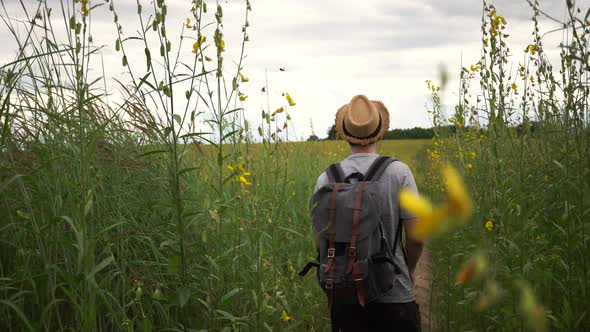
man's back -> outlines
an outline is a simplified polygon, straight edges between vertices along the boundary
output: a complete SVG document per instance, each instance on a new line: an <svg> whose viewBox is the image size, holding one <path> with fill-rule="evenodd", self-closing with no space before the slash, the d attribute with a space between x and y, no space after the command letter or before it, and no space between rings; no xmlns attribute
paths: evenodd
<svg viewBox="0 0 590 332"><path fill-rule="evenodd" d="M394 244L394 238L397 231L399 217L403 220L412 219L412 216L400 210L397 194L402 187L407 187L412 190L417 191L415 182L412 173L407 165L399 161L395 161L387 167L385 171L379 180L379 186L380 192L384 197L380 212L383 218L382 223L385 236L390 244ZM388 303L402 303L414 301L415 298L412 284L400 243L399 241L395 252L395 263L401 270L401 274L397 276L396 281L392 289L386 294L379 298L377 302ZM340 162L345 177L357 171L365 175L371 165L380 155L373 153L354 153ZM330 182L325 172L318 177L314 192Z"/></svg>

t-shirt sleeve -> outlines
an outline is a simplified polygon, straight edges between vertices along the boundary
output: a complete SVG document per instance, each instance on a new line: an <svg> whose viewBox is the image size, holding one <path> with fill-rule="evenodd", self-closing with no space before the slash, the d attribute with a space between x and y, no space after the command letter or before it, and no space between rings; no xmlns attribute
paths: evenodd
<svg viewBox="0 0 590 332"><path fill-rule="evenodd" d="M401 187L409 190L418 194L418 190L412 173L409 167L405 166L401 173ZM413 219L416 217L407 211L402 207L400 207L400 217L402 220Z"/></svg>
<svg viewBox="0 0 590 332"><path fill-rule="evenodd" d="M313 195L323 186L329 183L329 180L325 172L318 177L318 178L312 194L310 198L309 199L309 208L312 209L313 209Z"/></svg>
<svg viewBox="0 0 590 332"><path fill-rule="evenodd" d="M329 183L329 181L326 173L324 171L318 178L313 192L314 194L323 186Z"/></svg>

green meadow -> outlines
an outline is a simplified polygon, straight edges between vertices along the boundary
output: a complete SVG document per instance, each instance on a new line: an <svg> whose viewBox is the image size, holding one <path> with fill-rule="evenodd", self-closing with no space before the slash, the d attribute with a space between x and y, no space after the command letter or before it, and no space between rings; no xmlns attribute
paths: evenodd
<svg viewBox="0 0 590 332"><path fill-rule="evenodd" d="M116 1L95 8L88 0L66 1L52 11L40 3L26 21L6 20L0 33L20 42L13 61L0 64L0 330L6 331L329 331L327 302L312 273L303 279L296 273L315 256L309 202L317 177L327 166L348 156L349 146L343 140L299 142L287 141L293 100L285 99L285 106L269 105L261 112L262 125L252 125L245 116L243 51L240 59L225 59L224 25L242 28L242 50L246 45L250 4L245 1L243 22L224 22L222 4L195 0L190 14L194 61L178 62L176 37L167 35L167 3L161 0L137 8L138 16L138 37L112 40L127 81L111 84L123 96L116 102L90 73L101 63L92 41L92 11L108 11L113 17L113 29L122 30ZM433 258L429 322L423 322L426 331L590 331L589 213L590 157L589 107L590 101L590 10L568 2L568 18L563 27L564 41L557 61L548 61L537 22L541 14L536 1L531 3L531 41L525 50L511 50L506 19L486 0L482 14L482 59L456 70L460 78L459 98L451 113L443 111L442 95L450 90L443 75L425 85L427 108L436 136L431 140L387 140L380 143L379 153L400 159L412 168L420 191L435 207L449 201L441 169L450 164L460 173L473 212L462 220L437 216L436 232L427 235L427 248ZM144 68L135 72L129 65L130 43L142 43ZM68 31L65 39L49 33L50 22Z"/></svg>

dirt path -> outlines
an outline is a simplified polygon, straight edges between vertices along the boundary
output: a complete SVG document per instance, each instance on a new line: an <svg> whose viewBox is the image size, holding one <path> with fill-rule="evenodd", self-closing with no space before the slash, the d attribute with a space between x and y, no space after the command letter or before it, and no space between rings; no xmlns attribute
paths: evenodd
<svg viewBox="0 0 590 332"><path fill-rule="evenodd" d="M431 266L432 262L430 252L426 249L424 249L416 269L415 278L416 300L420 307L422 326L422 331L426 332L434 330L432 325L433 321L430 316L430 309L431 289L432 279Z"/></svg>

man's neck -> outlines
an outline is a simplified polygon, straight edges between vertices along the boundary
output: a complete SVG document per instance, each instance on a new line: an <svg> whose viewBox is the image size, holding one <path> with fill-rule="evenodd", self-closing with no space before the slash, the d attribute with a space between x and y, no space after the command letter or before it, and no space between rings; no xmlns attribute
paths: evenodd
<svg viewBox="0 0 590 332"><path fill-rule="evenodd" d="M362 153L377 153L378 148L376 143L372 143L374 144L370 144L365 146L356 145L358 146L351 146L351 154Z"/></svg>

